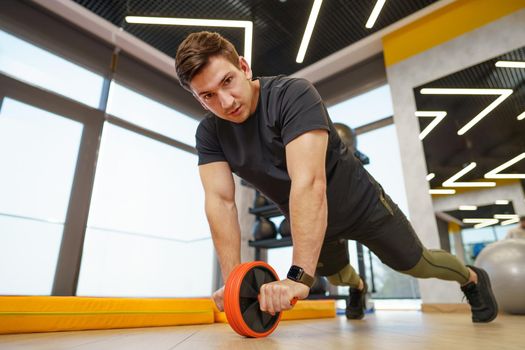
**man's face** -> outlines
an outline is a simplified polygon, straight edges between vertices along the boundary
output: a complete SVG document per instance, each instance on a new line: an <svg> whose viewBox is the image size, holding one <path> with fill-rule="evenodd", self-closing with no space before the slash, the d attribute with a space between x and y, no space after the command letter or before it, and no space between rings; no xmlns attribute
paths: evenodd
<svg viewBox="0 0 525 350"><path fill-rule="evenodd" d="M259 90L254 88L258 83L251 81L252 73L246 61L242 57L239 59L240 69L234 65L225 58L221 56L210 57L209 63L191 80L190 86L194 95L204 108L210 111L220 118L236 123L242 123L256 110L258 94L254 92Z"/></svg>

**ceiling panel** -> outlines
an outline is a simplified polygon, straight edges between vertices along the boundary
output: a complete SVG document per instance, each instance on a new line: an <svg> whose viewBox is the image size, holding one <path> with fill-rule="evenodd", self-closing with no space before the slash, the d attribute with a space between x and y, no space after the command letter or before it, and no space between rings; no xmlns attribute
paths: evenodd
<svg viewBox="0 0 525 350"><path fill-rule="evenodd" d="M497 68L494 63L501 60L525 61L525 47L516 50L415 88L416 105L418 111L447 111L447 116L424 138L423 143L428 171L437 174L431 182L431 187L438 187L443 182L472 162L476 162L477 166L458 181L469 181L483 178L484 174L525 151L525 120L517 120L517 116L525 111L525 69L507 68ZM459 136L456 132L499 97L492 95L479 96L461 95L424 95L420 93L422 88L466 88L489 89L513 89L512 94L472 128L463 135ZM525 159L504 170L510 173L525 173ZM421 131L432 121L432 118L419 118Z"/></svg>
<svg viewBox="0 0 525 350"><path fill-rule="evenodd" d="M405 0L387 1L372 29L364 28L376 2L368 0L324 0L303 64L299 64L295 62L298 51L314 0L224 0L220 1L204 0L110 0L73 0L79 4L172 57L176 55L176 50L181 41L191 32L202 30L218 31L235 44L239 52L243 53L244 29L211 28L129 24L124 19L126 15L243 20L250 20L254 22L254 37L252 67L256 76L284 74L291 74L413 13L437 1L435 0Z"/></svg>

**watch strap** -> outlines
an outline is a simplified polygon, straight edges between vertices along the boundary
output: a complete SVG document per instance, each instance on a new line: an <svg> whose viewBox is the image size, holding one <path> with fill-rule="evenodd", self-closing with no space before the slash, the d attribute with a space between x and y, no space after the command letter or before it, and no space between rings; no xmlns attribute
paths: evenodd
<svg viewBox="0 0 525 350"><path fill-rule="evenodd" d="M296 265L292 265L288 273L287 278L300 283L304 284L310 288L311 288L314 283L314 277L308 274L300 267Z"/></svg>

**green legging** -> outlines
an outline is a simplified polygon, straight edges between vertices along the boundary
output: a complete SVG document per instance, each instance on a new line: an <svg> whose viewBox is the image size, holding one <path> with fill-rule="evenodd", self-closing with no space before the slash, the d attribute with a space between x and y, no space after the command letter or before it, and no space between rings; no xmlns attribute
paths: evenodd
<svg viewBox="0 0 525 350"><path fill-rule="evenodd" d="M469 279L469 269L454 256L443 250L423 249L422 256L415 266L408 270L400 271L399 272L418 278L436 278L445 280L456 281L462 285L466 284ZM331 284L339 286L348 286L357 288L359 284L360 278L358 274L349 263L343 269L336 273L327 277Z"/></svg>

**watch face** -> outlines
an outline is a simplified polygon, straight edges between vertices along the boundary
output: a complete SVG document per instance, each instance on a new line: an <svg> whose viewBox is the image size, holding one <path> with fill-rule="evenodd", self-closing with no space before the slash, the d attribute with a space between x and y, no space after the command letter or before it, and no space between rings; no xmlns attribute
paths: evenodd
<svg viewBox="0 0 525 350"><path fill-rule="evenodd" d="M288 273L288 277L294 280L299 280L301 277L303 270L303 269L297 266L293 265L292 265Z"/></svg>

